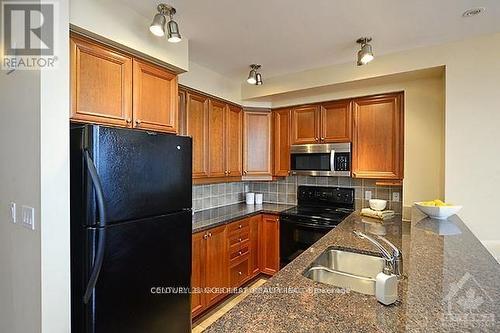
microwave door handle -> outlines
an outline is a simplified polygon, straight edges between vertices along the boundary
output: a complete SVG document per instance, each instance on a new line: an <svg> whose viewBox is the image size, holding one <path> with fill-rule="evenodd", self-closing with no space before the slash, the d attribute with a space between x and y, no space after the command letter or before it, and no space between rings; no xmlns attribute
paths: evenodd
<svg viewBox="0 0 500 333"><path fill-rule="evenodd" d="M332 172L335 172L335 151L333 148L330 152L330 168Z"/></svg>

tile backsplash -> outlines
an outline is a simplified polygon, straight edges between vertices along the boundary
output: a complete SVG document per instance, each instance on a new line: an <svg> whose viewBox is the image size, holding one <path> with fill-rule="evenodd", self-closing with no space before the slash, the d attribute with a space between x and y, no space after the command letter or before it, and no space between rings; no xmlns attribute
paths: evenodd
<svg viewBox="0 0 500 333"><path fill-rule="evenodd" d="M387 209L392 209L398 214L402 214L402 187L398 186L383 187L375 185L375 180L365 179L357 179L346 177L322 177L300 176L290 176L276 181L254 182L241 182L193 186L193 210L198 211L228 205L245 201L245 185L250 192L263 193L263 202L288 204L293 205L297 204L297 187L300 185L306 185L352 187L355 189L355 208L358 209L369 207L367 198L365 197L366 191L370 191L372 199L381 199L388 200L388 204ZM393 193L399 193L399 201L392 201L393 197Z"/></svg>
<svg viewBox="0 0 500 333"><path fill-rule="evenodd" d="M192 206L194 211L199 211L224 206L242 202L245 200L245 188L246 182L234 182L232 183L211 184L205 185L193 185L192 192Z"/></svg>

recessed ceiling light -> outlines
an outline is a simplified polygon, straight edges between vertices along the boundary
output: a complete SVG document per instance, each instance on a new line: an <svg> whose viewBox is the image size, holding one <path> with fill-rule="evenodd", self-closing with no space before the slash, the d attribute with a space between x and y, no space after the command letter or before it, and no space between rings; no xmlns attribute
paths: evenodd
<svg viewBox="0 0 500 333"><path fill-rule="evenodd" d="M484 12L485 10L485 8L483 7L478 7L476 8L472 8L465 11L462 16L465 17L470 17L478 15Z"/></svg>

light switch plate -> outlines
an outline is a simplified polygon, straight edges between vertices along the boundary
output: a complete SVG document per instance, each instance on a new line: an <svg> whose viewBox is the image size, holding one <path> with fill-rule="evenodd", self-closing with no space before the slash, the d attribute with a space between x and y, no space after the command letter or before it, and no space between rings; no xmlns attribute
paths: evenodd
<svg viewBox="0 0 500 333"><path fill-rule="evenodd" d="M11 221L14 225L17 221L16 214L16 204L15 202L12 202L9 204L10 214Z"/></svg>
<svg viewBox="0 0 500 333"><path fill-rule="evenodd" d="M34 209L35 208L23 205L22 207L21 216L21 224L25 227L32 230L35 230L34 210Z"/></svg>
<svg viewBox="0 0 500 333"><path fill-rule="evenodd" d="M371 200L372 198L372 191L365 191L365 200Z"/></svg>
<svg viewBox="0 0 500 333"><path fill-rule="evenodd" d="M401 201L400 200L400 193L398 192L393 192L392 195L392 201L397 202Z"/></svg>

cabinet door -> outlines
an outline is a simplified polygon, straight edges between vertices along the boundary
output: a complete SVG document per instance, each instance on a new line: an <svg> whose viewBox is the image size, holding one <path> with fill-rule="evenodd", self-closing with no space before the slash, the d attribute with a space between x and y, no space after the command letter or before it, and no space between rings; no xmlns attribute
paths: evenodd
<svg viewBox="0 0 500 333"><path fill-rule="evenodd" d="M205 285L204 278L205 274L204 269L205 257L206 241L204 237L206 233L202 232L193 235L192 240L192 267L191 284L194 291L199 291L191 293L191 307L193 316L195 316L201 312L205 308L204 295L200 292Z"/></svg>
<svg viewBox="0 0 500 333"><path fill-rule="evenodd" d="M292 120L291 118L292 126L292 144L300 144L319 143L319 124L320 118L318 110L318 106L305 106L292 109Z"/></svg>
<svg viewBox="0 0 500 333"><path fill-rule="evenodd" d="M119 52L79 37L72 35L70 41L71 75L71 120L127 127L131 127L132 107L132 59Z"/></svg>
<svg viewBox="0 0 500 333"><path fill-rule="evenodd" d="M340 142L347 142L351 141L351 129L352 125L351 120L351 115L350 100L345 100L343 101L339 101L327 103L321 105L321 120L320 124L321 134L320 141L325 143Z"/></svg>
<svg viewBox="0 0 500 333"><path fill-rule="evenodd" d="M260 248L260 254L261 272L267 274L272 275L279 271L279 217L272 215L263 215L261 224L259 244Z"/></svg>
<svg viewBox="0 0 500 333"><path fill-rule="evenodd" d="M262 218L262 215L257 215L251 218L250 217L249 226L250 250L250 254L249 269L250 275L253 276L257 275L260 271L259 260L259 230Z"/></svg>
<svg viewBox="0 0 500 333"><path fill-rule="evenodd" d="M352 171L354 177L363 178L392 179L403 179L403 133L404 123L402 105L402 94L389 94L377 96L357 99L353 101L354 119L353 144Z"/></svg>
<svg viewBox="0 0 500 333"><path fill-rule="evenodd" d="M290 172L290 109L280 109L273 111L274 129L273 142L274 140L274 176L288 176Z"/></svg>
<svg viewBox="0 0 500 333"><path fill-rule="evenodd" d="M243 152L244 156L243 165L243 176L272 176L271 147L271 112L244 112L244 147Z"/></svg>
<svg viewBox="0 0 500 333"><path fill-rule="evenodd" d="M225 107L226 105L218 101L210 100L209 103L208 124L209 132L209 140L208 138L209 146L208 150L209 160L209 177L223 177L226 175L225 162Z"/></svg>
<svg viewBox="0 0 500 333"><path fill-rule="evenodd" d="M192 174L193 178L199 178L208 177L208 98L198 95L187 93L186 120L186 131L187 135L192 137L192 147L193 157L192 166L193 170Z"/></svg>
<svg viewBox="0 0 500 333"><path fill-rule="evenodd" d="M227 288L228 286L229 265L227 257L226 238L226 226L221 226L208 231L206 254L205 285L208 288ZM226 294L222 293L218 293L214 292L205 294L206 302L207 307L208 307L214 304Z"/></svg>
<svg viewBox="0 0 500 333"><path fill-rule="evenodd" d="M178 134L181 135L187 135L186 132L186 107L187 99L186 101L187 96L186 91L182 90L179 89L178 94Z"/></svg>
<svg viewBox="0 0 500 333"><path fill-rule="evenodd" d="M160 67L141 61L134 59L133 64L133 115L134 127L149 130L163 132L177 133L178 125L177 76Z"/></svg>
<svg viewBox="0 0 500 333"><path fill-rule="evenodd" d="M228 176L235 177L242 175L242 127L243 113L241 108L235 106L229 105L226 111L227 116L226 119L226 168Z"/></svg>

